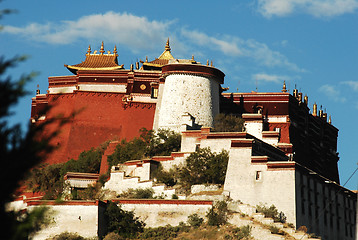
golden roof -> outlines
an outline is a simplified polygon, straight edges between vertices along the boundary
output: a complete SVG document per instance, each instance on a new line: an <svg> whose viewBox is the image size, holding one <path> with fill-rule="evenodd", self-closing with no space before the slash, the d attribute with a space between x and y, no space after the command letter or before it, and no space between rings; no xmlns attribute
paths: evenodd
<svg viewBox="0 0 358 240"><path fill-rule="evenodd" d="M164 52L157 58L155 60L148 62L148 61L147 57L145 62L141 61L141 63L144 65L142 66L157 67L161 67L167 64L168 64L169 60L174 59L174 58L171 53L171 49L169 43L169 37L166 43Z"/></svg>
<svg viewBox="0 0 358 240"><path fill-rule="evenodd" d="M123 65L118 65L118 62L117 57L118 57L116 45L114 48L113 53L109 51L105 54L103 41L99 52L99 54L95 50L92 54L91 51L91 47L89 46L86 54L86 58L85 61L75 65L64 65L68 70L75 74L77 74L78 69L79 70L115 70L124 69Z"/></svg>

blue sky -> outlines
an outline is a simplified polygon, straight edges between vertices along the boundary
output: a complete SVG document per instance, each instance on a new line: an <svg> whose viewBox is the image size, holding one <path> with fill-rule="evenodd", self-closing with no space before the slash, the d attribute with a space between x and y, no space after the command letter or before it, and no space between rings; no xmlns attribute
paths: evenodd
<svg viewBox="0 0 358 240"><path fill-rule="evenodd" d="M173 56L177 58L191 58L194 54L195 60L205 63L212 60L214 65L226 74L224 87L229 87L231 91L245 92L255 90L257 86L260 92L280 91L284 79L291 92L296 83L298 89L309 96L309 104L311 108L314 102L322 106L332 118L333 123L339 130L338 150L340 158L339 165L341 184L345 182L357 167L357 146L358 90L358 0L283 0L231 1L120 1L45 1L5 0L0 3L1 9L8 8L17 10L17 12L3 17L0 22L5 27L0 34L0 53L8 58L18 55L29 55L29 59L7 73L16 76L34 71L39 73L32 83L26 85L31 95L22 99L14 109L15 114L9 121L25 126L30 117L31 99L35 94L36 87L39 83L41 92L46 92L48 85L47 80L49 76L72 75L63 64L77 64L84 60L88 45L98 51L103 40L106 50L112 50L116 44L119 55L118 62L128 68L133 63L148 56L149 60L159 56L164 49L165 41L169 36ZM358 180L357 173L345 187L357 190Z"/></svg>

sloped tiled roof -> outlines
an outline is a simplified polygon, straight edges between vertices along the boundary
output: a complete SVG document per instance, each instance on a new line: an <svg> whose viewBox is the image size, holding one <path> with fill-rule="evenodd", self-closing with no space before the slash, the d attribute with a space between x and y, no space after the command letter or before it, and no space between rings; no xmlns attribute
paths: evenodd
<svg viewBox="0 0 358 240"><path fill-rule="evenodd" d="M169 63L169 60L174 59L174 58L171 53L171 49L169 45L169 37L166 43L164 52L157 58L155 60L148 62L148 60L147 58L145 62L141 61L141 64L142 62L144 68L147 67L159 67L159 68Z"/></svg>
<svg viewBox="0 0 358 240"><path fill-rule="evenodd" d="M90 47L89 47L87 52L85 61L75 65L65 65L69 71L70 71L75 74L76 74L78 70L116 70L123 69L123 65L118 65L118 61L117 58L118 56L116 46L112 54L109 50L105 55L104 50L103 43L102 41L101 49L99 54L95 50L92 54Z"/></svg>

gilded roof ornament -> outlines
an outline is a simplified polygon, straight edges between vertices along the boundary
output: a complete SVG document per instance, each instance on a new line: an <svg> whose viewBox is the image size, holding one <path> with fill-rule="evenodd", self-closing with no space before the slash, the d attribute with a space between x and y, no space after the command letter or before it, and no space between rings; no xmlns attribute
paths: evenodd
<svg viewBox="0 0 358 240"><path fill-rule="evenodd" d="M116 44L114 47L113 54L117 54L117 49Z"/></svg>
<svg viewBox="0 0 358 240"><path fill-rule="evenodd" d="M285 80L284 79L283 87L281 91L281 92L286 93L287 92Z"/></svg>
<svg viewBox="0 0 358 240"><path fill-rule="evenodd" d="M105 52L104 49L104 44L102 40L100 51L100 54L104 55L102 54Z"/></svg>
<svg viewBox="0 0 358 240"><path fill-rule="evenodd" d="M165 51L171 51L171 49L169 43L169 37L168 37L165 47Z"/></svg>
<svg viewBox="0 0 358 240"><path fill-rule="evenodd" d="M87 54L90 54L91 52L91 46L89 45L88 47Z"/></svg>

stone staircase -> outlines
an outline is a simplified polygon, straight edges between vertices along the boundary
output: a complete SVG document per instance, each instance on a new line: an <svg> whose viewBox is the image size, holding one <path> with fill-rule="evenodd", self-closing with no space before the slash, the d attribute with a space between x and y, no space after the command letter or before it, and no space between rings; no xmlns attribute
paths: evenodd
<svg viewBox="0 0 358 240"><path fill-rule="evenodd" d="M317 238L310 238L309 235L301 231L296 231L294 228L288 227L281 223L275 223L272 218L267 218L261 213L256 213L256 208L247 204L243 204L234 202L230 202L228 205L229 210L233 213L231 215L228 222L238 227L247 226L247 225L251 226L251 235L254 239L261 240L317 240ZM273 226L281 234L273 234L270 229L270 226Z"/></svg>
<svg viewBox="0 0 358 240"><path fill-rule="evenodd" d="M168 188L163 184L157 184L151 180L147 180L141 181L141 178L137 176L130 176L129 178L125 171L117 170L119 171L112 171L109 180L105 184L103 188L105 190L114 191L118 195L131 189L152 189L154 192L153 197L157 197L167 199L172 199L172 195L176 193L174 188Z"/></svg>

